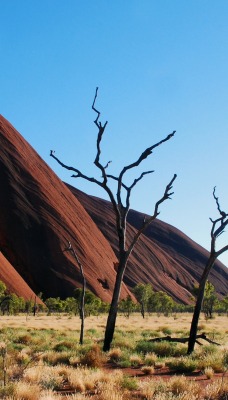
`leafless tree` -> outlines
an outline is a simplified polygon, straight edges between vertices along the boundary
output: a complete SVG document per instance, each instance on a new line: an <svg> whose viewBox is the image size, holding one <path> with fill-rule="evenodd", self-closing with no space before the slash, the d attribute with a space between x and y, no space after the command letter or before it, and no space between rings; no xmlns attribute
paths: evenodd
<svg viewBox="0 0 228 400"><path fill-rule="evenodd" d="M100 162L101 150L101 143L103 135L107 125L107 120L103 125L100 121L100 113L95 107L98 91L97 87L92 107L97 116L94 122L98 130L97 141L97 151L94 163L97 168L101 171L101 180L83 174L79 169L66 165L58 159L52 150L49 154L63 167L75 173L71 177L82 178L88 181L95 183L106 191L112 204L116 219L116 229L118 237L118 263L115 284L111 303L106 326L103 350L109 351L115 329L119 298L124 275L129 257L136 243L141 235L152 222L159 214L159 206L166 200L171 198L173 192L171 191L173 183L176 178L176 173L166 187L163 196L155 203L153 213L148 219L144 219L142 226L137 232L129 245L126 245L126 241L127 225L126 221L130 206L130 197L133 189L136 185L145 175L150 174L155 171L145 171L128 186L123 181L126 172L138 166L152 154L153 150L162 144L170 140L174 136L175 131L160 141L146 149L139 157L136 161L124 167L121 171L118 176L108 174L107 170L111 161L109 161L104 165ZM109 185L110 180L116 182L117 186L116 198ZM125 192L123 196L123 189Z"/></svg>
<svg viewBox="0 0 228 400"><path fill-rule="evenodd" d="M85 310L85 295L86 285L86 281L84 273L83 267L73 247L72 246L70 241L68 241L68 246L62 251L69 251L74 257L79 267L82 279L82 290L80 302L79 310L81 322L80 337L79 343L82 345L83 344L84 336L84 330Z"/></svg>
<svg viewBox="0 0 228 400"><path fill-rule="evenodd" d="M215 220L210 219L212 223L211 234L211 245L209 257L200 280L199 284L198 293L194 310L191 326L188 344L188 354L190 354L194 351L194 347L196 342L199 318L202 306L204 295L205 288L208 277L211 270L216 260L220 255L228 250L228 245L227 245L216 251L216 240L223 232L228 223L228 214L221 210L218 197L216 196L215 191L216 188L214 186L213 195L216 202L218 212L220 216Z"/></svg>

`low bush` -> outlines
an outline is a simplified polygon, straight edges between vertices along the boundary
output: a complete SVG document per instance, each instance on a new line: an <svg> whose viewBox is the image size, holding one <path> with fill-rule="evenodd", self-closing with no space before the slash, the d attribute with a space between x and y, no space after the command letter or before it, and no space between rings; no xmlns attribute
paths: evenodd
<svg viewBox="0 0 228 400"><path fill-rule="evenodd" d="M137 378L133 378L128 376L123 376L123 378L121 382L121 387L122 389L126 389L131 391L139 389L138 388L138 383L136 379Z"/></svg>
<svg viewBox="0 0 228 400"><path fill-rule="evenodd" d="M154 366L149 366L149 365L147 366L143 366L141 369L142 372L146 375L150 375L154 374L155 368L154 370Z"/></svg>
<svg viewBox="0 0 228 400"><path fill-rule="evenodd" d="M99 346L99 345L96 344L92 346L92 347L85 355L80 358L80 362L82 365L86 365L88 367L101 367L102 364L104 360L104 355L103 355Z"/></svg>
<svg viewBox="0 0 228 400"><path fill-rule="evenodd" d="M114 347L114 348L110 350L108 354L109 358L110 361L113 362L117 362L121 359L122 351L119 347Z"/></svg>
<svg viewBox="0 0 228 400"><path fill-rule="evenodd" d="M204 369L204 373L207 379L211 379L214 375L214 371L213 368L209 367L207 367Z"/></svg>
<svg viewBox="0 0 228 400"><path fill-rule="evenodd" d="M157 356L162 357L178 356L185 355L186 353L186 347L180 344L173 343L165 341L157 342L143 341L139 341L137 344L135 349L138 353L142 352L143 354L150 353L155 353Z"/></svg>
<svg viewBox="0 0 228 400"><path fill-rule="evenodd" d="M190 357L181 357L179 358L173 358L173 359L166 362L166 364L172 372L173 371L180 373L190 373L197 369L197 361L193 359Z"/></svg>

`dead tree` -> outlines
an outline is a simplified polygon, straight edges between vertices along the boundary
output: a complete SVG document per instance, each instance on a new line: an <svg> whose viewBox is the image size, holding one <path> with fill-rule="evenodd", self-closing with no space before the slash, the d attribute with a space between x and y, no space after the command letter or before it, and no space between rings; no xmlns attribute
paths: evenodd
<svg viewBox="0 0 228 400"><path fill-rule="evenodd" d="M68 247L65 248L64 251L68 251L71 252L75 259L79 267L82 279L82 291L81 296L79 309L79 313L81 321L80 338L79 342L82 346L84 338L84 330L85 310L85 295L86 285L86 281L84 273L83 267L73 247L72 246L70 241L68 241Z"/></svg>
<svg viewBox="0 0 228 400"><path fill-rule="evenodd" d="M78 178L82 178L88 181L95 183L106 191L112 204L116 219L116 229L118 237L118 263L113 294L106 326L103 350L107 352L110 348L114 333L119 299L124 275L129 257L136 243L141 235L152 222L159 214L159 206L166 200L171 198L173 192L171 192L173 183L176 178L176 173L166 187L163 195L155 204L153 214L143 221L142 227L138 230L130 244L126 246L126 239L127 225L126 221L130 206L130 197L133 189L136 185L145 175L150 174L155 171L145 171L128 186L123 181L126 173L130 170L138 166L151 155L154 149L171 139L175 133L174 131L162 140L147 148L139 157L136 161L124 167L118 176L111 175L107 173L107 169L111 161L103 165L100 160L101 152L101 143L104 132L107 125L107 120L103 125L100 121L100 113L95 107L95 103L97 98L98 88L96 88L95 96L92 106L93 111L98 115L94 122L98 130L97 141L97 151L94 163L101 173L101 180L83 174L79 169L66 165L57 158L52 150L49 154L63 167L75 173L71 177ZM109 180L116 181L117 187L116 198L109 186ZM125 189L125 195L122 194Z"/></svg>
<svg viewBox="0 0 228 400"><path fill-rule="evenodd" d="M216 250L216 239L223 233L225 228L228 223L228 214L221 210L218 198L215 194L215 188L214 186L213 195L216 202L217 207L220 217L215 220L210 219L212 223L211 234L211 243L210 254L205 267L199 283L198 293L194 310L191 326L188 344L188 354L190 354L194 351L194 347L196 342L199 318L202 306L204 295L205 288L208 277L211 270L214 264L216 259L223 253L228 250L228 245L224 246L224 247L217 251Z"/></svg>
<svg viewBox="0 0 228 400"><path fill-rule="evenodd" d="M170 336L167 336L163 337L159 337L151 339L149 339L149 342L160 342L165 341L169 342L186 343L189 341L189 337L182 338L178 338L178 337L173 338ZM219 346L220 346L220 343L213 341L207 337L205 333L200 334L196 335L196 343L201 346L202 346L202 343L197 340L199 339L203 339L209 343L212 344Z"/></svg>

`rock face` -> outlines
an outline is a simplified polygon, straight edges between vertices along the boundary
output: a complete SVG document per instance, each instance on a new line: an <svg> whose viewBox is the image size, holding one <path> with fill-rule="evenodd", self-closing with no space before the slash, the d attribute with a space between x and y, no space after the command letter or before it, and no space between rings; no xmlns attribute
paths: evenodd
<svg viewBox="0 0 228 400"><path fill-rule="evenodd" d="M0 208L1 217L0 232L0 249L5 257L35 293L43 292L46 297L57 296L63 297L72 295L75 287L81 286L81 277L79 268L75 260L69 252L64 252L68 239L72 243L83 266L87 282L87 287L106 301L110 302L115 278L114 264L116 260L115 254L107 241L83 207L71 192L8 121L0 115L0 179L1 185ZM129 292L124 284L121 296L126 297Z"/></svg>
<svg viewBox="0 0 228 400"><path fill-rule="evenodd" d="M19 274L7 260L3 255L4 254L0 253L0 281L4 282L6 285L9 292L14 293L18 296L23 297L27 300L31 300L33 301L35 300L36 296L36 295L31 289L28 285ZM37 303L43 303L38 299L36 299Z"/></svg>
<svg viewBox="0 0 228 400"><path fill-rule="evenodd" d="M208 252L176 228L168 224L157 219L148 228L144 235L142 235L131 255L129 261L124 280L130 289L138 283L150 283L155 290L162 290L166 292L176 300L188 304L191 298L191 293L194 286L199 280L206 262L208 256ZM69 185L67 185L73 193L85 208L104 235L109 241L114 251L117 252L117 238L115 230L115 217L110 202L86 194ZM219 261L216 262L210 274L209 279L215 287L218 294L222 296L226 295L228 291L228 269ZM142 222L145 215L131 209L128 215L128 223L129 237L132 238L134 233L142 226Z"/></svg>
<svg viewBox="0 0 228 400"><path fill-rule="evenodd" d="M4 281L11 290L26 297L42 291L46 297L57 296L64 297L72 295L75 287L80 287L82 281L79 268L71 253L64 250L70 240L83 266L88 288L105 301L111 300L116 273L114 267L116 262L117 240L115 229L115 219L110 203L84 193L63 183L7 120L0 116L0 179L1 185L0 208L0 280ZM131 256L122 288L122 298L126 297L136 283L150 283L155 290L164 290L178 302L189 303L193 286L201 275L208 252L175 228L157 219L148 229L138 242ZM218 261L211 272L210 278L220 296L228 293L228 270ZM130 239L142 223L143 215L131 209L128 220Z"/></svg>

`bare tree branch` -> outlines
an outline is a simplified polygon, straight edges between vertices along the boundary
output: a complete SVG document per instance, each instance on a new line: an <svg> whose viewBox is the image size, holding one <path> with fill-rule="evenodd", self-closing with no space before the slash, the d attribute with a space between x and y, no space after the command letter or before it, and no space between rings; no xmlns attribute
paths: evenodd
<svg viewBox="0 0 228 400"><path fill-rule="evenodd" d="M140 163L144 160L150 155L151 155L154 149L159 146L163 143L171 139L174 135L176 131L173 131L171 134L167 135L168 136L155 144L147 148L140 156L137 161L134 162L124 167L120 173L119 178L117 194L117 199L118 203L121 203L121 194L122 180L125 173L129 170L140 165Z"/></svg>
<svg viewBox="0 0 228 400"><path fill-rule="evenodd" d="M216 187L216 185L213 190L213 196L216 202L217 206L217 208L220 214L223 219L227 217L228 215L228 214L223 211L221 211L221 210L218 197L215 195Z"/></svg>
<svg viewBox="0 0 228 400"><path fill-rule="evenodd" d="M151 223L152 221L156 219L156 218L159 214L159 205L168 199L170 199L174 192L171 192L172 186L177 176L175 173L173 177L167 186L161 199L160 199L156 202L153 215L151 215L147 220L144 216L144 220L142 228L138 230L138 231L134 237L131 244L130 245L127 252L130 255L131 252L136 243L140 236L146 229Z"/></svg>
<svg viewBox="0 0 228 400"><path fill-rule="evenodd" d="M100 146L103 134L107 125L107 120L103 126L102 127L102 123L99 120L100 116L100 112L95 108L95 103L97 98L98 88L97 86L94 99L92 106L92 109L97 113L97 117L94 122L98 129L97 142L97 152L96 157L94 161L94 164L101 170L104 182L105 183L107 182L107 178L105 169L106 169L109 163L104 167L100 162L100 158L101 150Z"/></svg>
<svg viewBox="0 0 228 400"><path fill-rule="evenodd" d="M171 190L173 182L176 178L176 173L167 186L161 199L159 199L155 205L154 214L145 221L142 228L136 234L127 250L126 247L126 240L127 226L126 221L130 206L130 198L132 190L136 185L145 175L150 174L155 171L145 171L128 186L123 181L124 174L131 169L140 165L143 160L150 156L155 148L156 148L173 137L175 133L175 130L165 138L144 150L136 161L124 167L120 172L119 176L115 176L106 172L107 168L109 167L110 161L104 165L100 162L101 152L101 143L105 129L107 125L107 121L103 124L99 121L101 113L95 106L98 92L98 88L96 88L94 99L92 104L92 108L96 115L94 122L98 129L96 146L97 150L94 163L102 173L102 181L95 179L84 174L79 170L63 163L55 156L53 150L49 154L63 167L75 173L71 176L73 177L82 178L88 181L95 183L104 189L108 194L112 204L116 219L116 229L119 243L118 254L118 267L116 273L116 277L114 289L106 326L104 345L103 349L106 351L110 349L110 345L113 337L115 326L121 287L128 259L135 244L142 233L146 228L159 214L159 207L165 200L170 199L173 193ZM116 198L108 185L108 178L117 181L117 191ZM122 197L122 189L126 189L125 205L123 204Z"/></svg>
<svg viewBox="0 0 228 400"><path fill-rule="evenodd" d="M199 283L199 289L197 298L193 314L190 331L188 346L188 354L191 354L193 352L196 341L198 327L198 323L203 301L205 288L208 277L210 272L213 267L217 257L224 253L226 251L228 251L228 245L224 246L224 247L217 251L216 251L215 247L216 243L216 239L223 233L225 228L228 223L228 214L221 210L218 197L215 194L216 187L214 187L213 192L213 196L216 202L217 207L220 217L215 220L210 219L212 223L211 234L211 247L209 256L201 277ZM221 225L217 228L218 223Z"/></svg>
<svg viewBox="0 0 228 400"><path fill-rule="evenodd" d="M218 257L225 252L228 251L228 245L225 246L216 252L216 259Z"/></svg>
<svg viewBox="0 0 228 400"><path fill-rule="evenodd" d="M152 169L151 171L147 171L142 173L139 177L135 179L131 185L132 186L127 187L127 186L125 187L127 191L126 204L127 209L131 208L130 207L130 198L131 192L133 188L145 175L150 174L154 172ZM122 185L123 187L123 184Z"/></svg>
<svg viewBox="0 0 228 400"><path fill-rule="evenodd" d="M76 174L71 175L71 177L78 178L82 178L89 181L97 184L100 186L102 186L102 182L100 182L96 179L92 177L89 177L84 174L79 170L73 167L67 165L63 163L60 159L56 157L53 150L50 151L50 156L56 160L58 164L59 164L64 168L70 171L72 171L76 173Z"/></svg>
<svg viewBox="0 0 228 400"><path fill-rule="evenodd" d="M163 143L169 140L173 137L176 132L177 131L173 131L171 134L167 135L168 136L155 144L147 148L140 156L137 161L133 162L133 163L128 165L123 168L120 174L121 179L122 178L126 171L140 165L140 163L144 160L150 155L151 155L154 149L159 146Z"/></svg>

